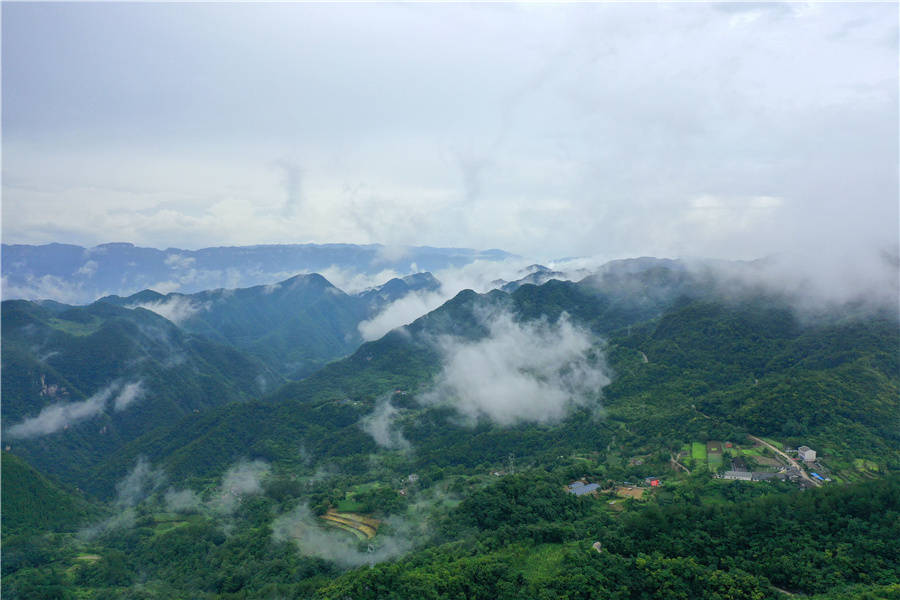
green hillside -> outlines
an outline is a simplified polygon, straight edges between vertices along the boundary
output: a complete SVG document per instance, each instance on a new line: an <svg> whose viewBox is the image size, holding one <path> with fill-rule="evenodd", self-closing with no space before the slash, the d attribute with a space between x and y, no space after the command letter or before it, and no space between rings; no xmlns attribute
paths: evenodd
<svg viewBox="0 0 900 600"><path fill-rule="evenodd" d="M143 309L131 310L101 303L79 308L10 300L2 304L2 369L4 441L41 470L74 484L83 484L85 471L128 442L153 428L212 407L252 398L277 385L282 379L258 361L238 352L229 346L185 333L155 313ZM136 393L128 401L119 398L127 385ZM31 428L19 433L29 422Z"/></svg>
<svg viewBox="0 0 900 600"><path fill-rule="evenodd" d="M5 538L10 536L32 534L49 531L73 531L90 517L96 515L98 511L76 493L66 490L38 472L21 458L9 452L3 451L2 457L2 531Z"/></svg>

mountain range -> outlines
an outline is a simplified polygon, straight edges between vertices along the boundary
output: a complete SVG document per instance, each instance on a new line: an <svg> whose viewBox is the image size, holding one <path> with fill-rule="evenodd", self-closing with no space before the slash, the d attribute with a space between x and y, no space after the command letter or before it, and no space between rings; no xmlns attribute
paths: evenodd
<svg viewBox="0 0 900 600"><path fill-rule="evenodd" d="M392 271L401 275L463 266L474 261L500 261L514 256L501 250L477 250L462 248L447 248L341 244L306 244L203 248L198 250L145 248L128 243L110 243L88 248L75 245L53 243L44 245L2 244L3 299L52 299L73 304L86 304L106 295L130 295L145 289L153 289L161 293L178 292L187 294L220 288L236 288L270 284L303 273L326 273L373 276Z"/></svg>
<svg viewBox="0 0 900 600"><path fill-rule="evenodd" d="M789 295L677 261L643 258L611 262L571 282L539 264L484 294L464 289L440 306L377 339L363 343L358 325L414 294L435 293L442 285L429 273L418 273L349 295L315 273L248 288L108 296L86 306L16 300L3 302L4 536L4 587L22 598L27 590L70 586L91 597L126 597L138 586L147 597L459 597L465 587L473 597L582 597L591 586L603 597L677 597L659 591L673 585L684 598L782 598L782 590L824 598L883 593L899 574L895 515L900 491L890 483L900 464L900 325L895 307L841 306L810 312ZM773 473L780 460L752 438L787 449L805 444L819 450L817 474L828 475L829 484L747 483L719 479L724 467L705 456L730 443L728 455ZM605 496L578 498L564 491L571 481L596 482ZM730 549L727 560L689 536L695 529L711 544ZM849 551L849 531L858 532L851 570L840 554ZM768 552L762 561L744 541ZM796 514L817 523L797 526ZM34 512L55 503L64 510ZM761 538L753 523L768 523ZM752 273L753 263L733 266Z"/></svg>

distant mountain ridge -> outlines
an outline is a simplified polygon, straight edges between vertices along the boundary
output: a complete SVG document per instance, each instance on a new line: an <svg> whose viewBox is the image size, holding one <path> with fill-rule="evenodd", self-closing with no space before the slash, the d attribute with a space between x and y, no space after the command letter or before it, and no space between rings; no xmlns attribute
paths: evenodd
<svg viewBox="0 0 900 600"><path fill-rule="evenodd" d="M410 247L392 247L380 245L320 244L266 245L204 248L197 250L146 248L127 243L108 243L89 248L75 245L53 243L44 245L2 244L3 299L51 299L72 304L85 304L105 295L128 295L147 288L163 292L194 293L208 289L246 287L271 283L301 273L321 272L336 269L372 276L389 269L402 274L418 271L435 271L451 267L460 267L476 260L496 261L514 256L501 250L477 250L464 248Z"/></svg>
<svg viewBox="0 0 900 600"><path fill-rule="evenodd" d="M143 307L161 314L188 332L227 344L260 360L287 379L298 379L308 375L330 361L352 353L363 341L358 330L359 323L373 316L387 305L413 292L438 290L441 284L432 274L425 272L394 279L358 294L347 294L318 274L298 275L276 283L245 288L208 290L194 294L171 293L164 295L148 289L128 297L108 296L97 301L127 308Z"/></svg>

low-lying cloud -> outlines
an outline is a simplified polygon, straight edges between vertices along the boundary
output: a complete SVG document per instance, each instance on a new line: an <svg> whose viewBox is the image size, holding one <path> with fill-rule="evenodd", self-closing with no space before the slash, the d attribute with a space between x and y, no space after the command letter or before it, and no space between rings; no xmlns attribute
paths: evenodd
<svg viewBox="0 0 900 600"><path fill-rule="evenodd" d="M706 273L714 275L722 289L757 289L784 297L803 312L819 312L853 303L868 309L891 309L896 312L900 295L900 260L897 248L883 249L870 247L855 249L854 253L829 251L783 253L750 263L718 261L687 261L693 272Z"/></svg>
<svg viewBox="0 0 900 600"><path fill-rule="evenodd" d="M171 488L166 491L163 497L164 504L167 511L179 513L189 513L199 511L202 506L202 499L193 491L188 489L178 490Z"/></svg>
<svg viewBox="0 0 900 600"><path fill-rule="evenodd" d="M410 323L421 316L437 308L453 296L442 291L440 292L412 292L388 305L375 316L358 324L358 329L363 339L369 341L380 338L393 329Z"/></svg>
<svg viewBox="0 0 900 600"><path fill-rule="evenodd" d="M245 497L261 494L263 490L261 482L263 477L268 474L270 467L266 462L259 460L252 461L241 461L227 471L223 478L220 490L210 503L213 509L221 513L231 514Z"/></svg>
<svg viewBox="0 0 900 600"><path fill-rule="evenodd" d="M99 536L105 535L115 531L134 527L136 520L136 506L143 501L163 484L166 479L163 469L155 468L143 457L139 457L134 466L116 486L116 498L112 504L116 508L116 512L110 516L80 530L78 534L80 538L89 541Z"/></svg>
<svg viewBox="0 0 900 600"><path fill-rule="evenodd" d="M129 306L129 308L143 308L156 313L175 324L179 324L201 311L208 309L209 305L205 303L198 303L185 296L179 296L175 295L166 300L150 302L140 303Z"/></svg>
<svg viewBox="0 0 900 600"><path fill-rule="evenodd" d="M83 401L57 403L44 407L37 416L29 418L7 429L6 436L16 439L26 439L55 433L77 423L94 417L105 411L111 397L114 410L122 411L139 399L145 392L141 381L124 384L119 381L110 384Z"/></svg>
<svg viewBox="0 0 900 600"><path fill-rule="evenodd" d="M359 546L348 533L325 528L319 519L314 516L308 506L303 504L273 520L271 527L275 541L292 541L303 555L313 556L332 561L343 567L351 567L380 562L401 555L413 548L412 535L405 535L409 530L408 524L398 519L392 519L390 524L396 535L380 535L371 542L365 551L360 550Z"/></svg>
<svg viewBox="0 0 900 600"><path fill-rule="evenodd" d="M390 449L407 449L411 446L395 421L399 411L391 402L389 396L384 396L377 401L374 411L362 420L361 425L364 431L373 437L375 441L379 446Z"/></svg>
<svg viewBox="0 0 900 600"><path fill-rule="evenodd" d="M139 457L131 471L116 485L117 496L115 503L119 506L131 507L136 505L158 488L166 479L163 470L155 468L143 457Z"/></svg>
<svg viewBox="0 0 900 600"><path fill-rule="evenodd" d="M143 385L141 381L137 381L123 385L117 396L113 399L113 406L115 411L123 411L135 402L141 398L144 393Z"/></svg>
<svg viewBox="0 0 900 600"><path fill-rule="evenodd" d="M507 282L517 280L529 274L528 267L530 261L517 257L513 257L505 260L494 261L488 260L477 260L462 266L443 269L433 274L440 283L440 287L437 291L425 290L414 291L385 306L377 315L358 324L358 329L363 339L367 341L378 339L393 329L410 323L422 316L436 309L466 288L482 293L498 288ZM555 278L568 279L575 275L567 273L558 273ZM580 270L577 274L583 277L584 273Z"/></svg>
<svg viewBox="0 0 900 600"><path fill-rule="evenodd" d="M575 325L565 314L555 324L545 321L517 322L509 312L496 309L482 313L480 319L489 331L488 337L475 341L448 336L441 337L437 342L443 359L443 367L432 389L421 398L428 403L448 403L470 419L487 418L501 425L510 425L522 422L552 423L563 419L573 407L598 404L601 391L611 380L597 339L589 332Z"/></svg>

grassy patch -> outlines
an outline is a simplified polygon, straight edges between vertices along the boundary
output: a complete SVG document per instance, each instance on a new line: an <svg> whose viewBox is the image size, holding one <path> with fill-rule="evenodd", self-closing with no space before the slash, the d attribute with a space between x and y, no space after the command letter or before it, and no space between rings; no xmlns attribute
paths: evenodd
<svg viewBox="0 0 900 600"><path fill-rule="evenodd" d="M102 320L94 316L91 321L86 323L81 323L74 321L70 321L57 318L52 318L47 321L47 324L56 329L73 336L87 336L99 330L102 324Z"/></svg>
<svg viewBox="0 0 900 600"><path fill-rule="evenodd" d="M337 502L336 507L339 512L356 512L362 510L365 506L361 503L356 501L351 498L346 498Z"/></svg>

